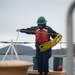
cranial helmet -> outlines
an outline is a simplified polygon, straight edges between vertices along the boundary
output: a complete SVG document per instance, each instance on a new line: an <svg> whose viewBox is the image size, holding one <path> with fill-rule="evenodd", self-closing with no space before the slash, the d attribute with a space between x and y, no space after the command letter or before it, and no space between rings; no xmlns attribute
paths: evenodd
<svg viewBox="0 0 75 75"><path fill-rule="evenodd" d="M40 16L37 21L37 24L46 24L47 23L46 19L42 16Z"/></svg>

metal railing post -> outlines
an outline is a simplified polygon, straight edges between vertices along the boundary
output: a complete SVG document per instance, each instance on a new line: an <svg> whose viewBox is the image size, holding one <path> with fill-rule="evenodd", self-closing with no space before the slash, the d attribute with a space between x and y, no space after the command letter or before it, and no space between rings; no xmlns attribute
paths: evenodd
<svg viewBox="0 0 75 75"><path fill-rule="evenodd" d="M72 21L72 16L75 5L75 0L71 5L68 12L67 21L67 75L74 75L74 69L73 64L74 66L73 59L73 29L72 26L73 28L72 23L73 19Z"/></svg>

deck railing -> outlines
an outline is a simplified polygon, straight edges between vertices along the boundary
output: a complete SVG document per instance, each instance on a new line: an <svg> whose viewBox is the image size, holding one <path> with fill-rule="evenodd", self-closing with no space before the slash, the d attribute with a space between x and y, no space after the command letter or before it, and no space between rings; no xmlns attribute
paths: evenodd
<svg viewBox="0 0 75 75"><path fill-rule="evenodd" d="M74 0L70 7L68 11L67 20L67 75L74 75L74 69L73 64L74 66L73 59L73 24L72 23L73 19L72 21L73 16L72 18L74 7L75 9L75 2Z"/></svg>

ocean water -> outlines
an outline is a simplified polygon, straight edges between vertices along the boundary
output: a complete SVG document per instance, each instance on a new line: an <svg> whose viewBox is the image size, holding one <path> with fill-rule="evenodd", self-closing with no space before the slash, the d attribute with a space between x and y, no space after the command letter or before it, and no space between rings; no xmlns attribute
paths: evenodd
<svg viewBox="0 0 75 75"><path fill-rule="evenodd" d="M33 62L33 56L21 55L19 55L19 59L24 61ZM49 70L53 70L53 63L54 57L51 57L49 60ZM63 71L66 71L66 66L67 62L66 61L66 57L63 57L63 64L62 62L63 66ZM5 59L6 60L11 60L12 56L11 58L11 55L7 55ZM4 55L0 55L0 61L3 59ZM13 56L13 60L16 60L17 59L15 55ZM33 69L33 66L32 66L28 68L30 69L29 70ZM74 65L74 75L75 75L75 63ZM75 62L75 57L74 59L74 64Z"/></svg>

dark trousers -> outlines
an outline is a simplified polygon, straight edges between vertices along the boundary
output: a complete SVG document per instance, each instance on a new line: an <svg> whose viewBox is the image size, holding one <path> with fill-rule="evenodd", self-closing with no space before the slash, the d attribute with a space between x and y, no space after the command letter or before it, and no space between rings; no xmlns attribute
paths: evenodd
<svg viewBox="0 0 75 75"><path fill-rule="evenodd" d="M37 58L37 60L38 72L48 72L49 66L49 62L48 64L49 59L44 56L43 56L39 58Z"/></svg>
<svg viewBox="0 0 75 75"><path fill-rule="evenodd" d="M49 59L51 56L51 49L48 50L44 52L40 52L39 46L40 45L36 46L36 54L37 62L38 72L42 72L47 73L49 70Z"/></svg>

